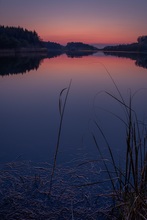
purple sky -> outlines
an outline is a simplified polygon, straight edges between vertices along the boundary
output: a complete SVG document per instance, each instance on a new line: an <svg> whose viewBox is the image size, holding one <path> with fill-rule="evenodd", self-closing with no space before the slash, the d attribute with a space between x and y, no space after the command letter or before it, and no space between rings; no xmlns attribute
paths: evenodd
<svg viewBox="0 0 147 220"><path fill-rule="evenodd" d="M147 27L146 23L147 19L147 0L41 0L0 0L0 25L19 26L32 30L36 30L40 37L45 40L54 41L65 44L66 42L73 41L82 41L86 43L101 43L105 44L122 43L128 43L136 41L137 37L141 35L147 35Z"/></svg>

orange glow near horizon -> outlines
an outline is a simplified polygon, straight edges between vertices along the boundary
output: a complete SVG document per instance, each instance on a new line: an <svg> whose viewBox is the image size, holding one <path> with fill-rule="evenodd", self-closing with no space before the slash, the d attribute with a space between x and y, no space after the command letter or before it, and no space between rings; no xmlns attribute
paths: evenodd
<svg viewBox="0 0 147 220"><path fill-rule="evenodd" d="M69 42L81 42L89 44L122 44L133 43L137 41L138 35L137 35L134 37L130 37L130 36L126 39L122 37L121 38L117 38L117 36L115 37L112 32L111 35L107 36L109 35L100 36L96 37L95 35L93 36L89 36L73 35L61 35L63 36L57 35L48 35L42 34L41 37L42 35L41 39L45 40L43 41L47 41L56 42L65 45Z"/></svg>
<svg viewBox="0 0 147 220"><path fill-rule="evenodd" d="M139 36L137 32L134 32L130 34L129 30L127 30L127 28L125 33L124 30L113 28L112 27L112 26L108 28L102 27L101 27L97 30L87 30L83 28L82 29L78 28L78 27L73 30L68 29L68 27L61 30L55 31L51 34L49 33L51 32L45 29L40 31L40 38L46 41L51 41L59 43L64 45L68 43L69 42L80 42L92 44L120 44L124 43L124 44L136 42L138 37Z"/></svg>
<svg viewBox="0 0 147 220"><path fill-rule="evenodd" d="M69 19L61 21L57 20L54 21L56 22L49 25L51 26L47 28L46 25L41 25L37 27L38 33L44 41L52 41L60 43L64 45L69 42L81 42L91 44L124 44L136 42L138 37L141 35L145 35L147 30L143 29L139 30L140 26L138 28L134 25L125 25L126 21L126 18L124 18L124 21L121 21L120 24L115 22L116 18L112 17L110 21L109 21L108 17L107 17L102 20L98 20L97 22L93 22L93 20L89 19L89 20L85 18L85 20L74 18L74 20Z"/></svg>

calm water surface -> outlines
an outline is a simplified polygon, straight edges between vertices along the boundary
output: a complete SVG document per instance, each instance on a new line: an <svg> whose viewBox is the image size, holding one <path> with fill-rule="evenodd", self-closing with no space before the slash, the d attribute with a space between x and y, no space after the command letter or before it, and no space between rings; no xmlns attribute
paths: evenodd
<svg viewBox="0 0 147 220"><path fill-rule="evenodd" d="M64 163L85 158L90 158L95 159L99 157L91 135L93 131L96 135L97 139L107 158L107 151L101 136L94 126L94 120L101 126L111 146L116 157L120 159L125 151L125 126L112 113L116 114L125 119L125 115L119 103L104 92L106 91L114 95L119 98L118 93L108 73L110 73L127 103L129 102L129 94L138 91L133 100L133 107L141 120L146 120L147 112L147 69L135 65L135 61L130 59L111 56L106 56L101 53L80 58L70 58L64 55L50 59L43 59L41 63L35 65L34 69L30 66L24 74L25 67L22 71L18 68L18 63L14 60L11 63L11 73L13 73L13 68L15 65L15 73L17 68L17 74L10 74L9 67L10 60L3 62L5 66L0 69L0 120L1 124L0 129L0 162L15 161L19 156L22 160L43 161L52 162L53 156L55 149L58 131L60 117L58 105L60 91L68 86L72 78L72 83L66 107L63 124L59 151L58 156L58 163ZM19 63L23 67L23 63Z"/></svg>

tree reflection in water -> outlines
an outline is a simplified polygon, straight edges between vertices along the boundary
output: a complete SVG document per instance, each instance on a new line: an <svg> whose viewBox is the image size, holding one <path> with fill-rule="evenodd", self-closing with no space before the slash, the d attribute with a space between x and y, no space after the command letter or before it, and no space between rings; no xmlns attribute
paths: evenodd
<svg viewBox="0 0 147 220"><path fill-rule="evenodd" d="M13 74L23 74L30 71L36 69L36 71L39 67L44 58L48 58L49 59L54 58L63 54L65 52L59 51L51 51L47 53L49 54L32 54L34 53L28 54L23 54L16 56L0 56L0 74L1 76ZM104 52L104 55L108 56L108 55L127 58L134 60L136 65L140 67L147 68L147 54L145 53L135 53L127 52L129 53L123 52ZM66 51L66 55L71 58L79 58L85 56L93 55L96 52L90 51Z"/></svg>
<svg viewBox="0 0 147 220"><path fill-rule="evenodd" d="M135 53L131 52L104 52L105 55L109 55L114 56L125 58L131 58L129 59L135 60L135 65L139 66L140 67L147 68L147 53L141 53L133 52Z"/></svg>

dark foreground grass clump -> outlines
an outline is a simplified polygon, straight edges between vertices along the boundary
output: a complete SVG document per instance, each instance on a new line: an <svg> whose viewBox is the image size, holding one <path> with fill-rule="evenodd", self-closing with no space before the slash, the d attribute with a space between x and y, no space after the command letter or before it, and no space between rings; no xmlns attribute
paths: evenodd
<svg viewBox="0 0 147 220"><path fill-rule="evenodd" d="M147 127L145 123L138 120L136 113L133 109L132 104L133 98L130 94L129 104L126 103L119 92L120 97L118 98L107 92L106 93L118 102L122 107L125 113L126 120L122 119L121 117L117 116L122 122L125 126L126 134L126 146L123 147L126 152L125 156L121 162L122 166L119 165L114 158L114 153L111 148L103 131L96 121L95 124L99 132L102 136L105 142L109 155L109 160L105 160L105 156L102 152L102 148L98 142L97 136L93 133L93 139L96 146L103 162L105 169L111 184L112 190L109 195L111 195L114 202L109 210L107 210L109 214L112 218L126 220L143 220L147 219Z"/></svg>
<svg viewBox="0 0 147 220"><path fill-rule="evenodd" d="M133 100L136 94L141 91L141 89L136 92L132 95L130 91L129 101L127 103L124 99L121 93L119 88L110 73L104 65L102 64L106 71L118 95L114 95L106 91L102 91L114 100L119 104L122 109L124 113L125 118L119 115L115 114L111 112L111 114L121 121L123 126L125 126L125 141L126 145L124 145L125 154L124 158L121 157L122 161L118 161L112 149L104 132L96 120L94 123L97 129L98 133L100 133L105 143L105 145L108 151L109 158L106 159L101 146L97 137L97 133L92 133L93 140L100 156L103 162L104 167L111 184L111 191L107 194L106 192L105 196L110 196L113 200L112 206L107 209L107 213L110 219L131 220L147 220L147 127L146 120L140 120L137 114L133 108ZM141 105L140 108L144 108Z"/></svg>

